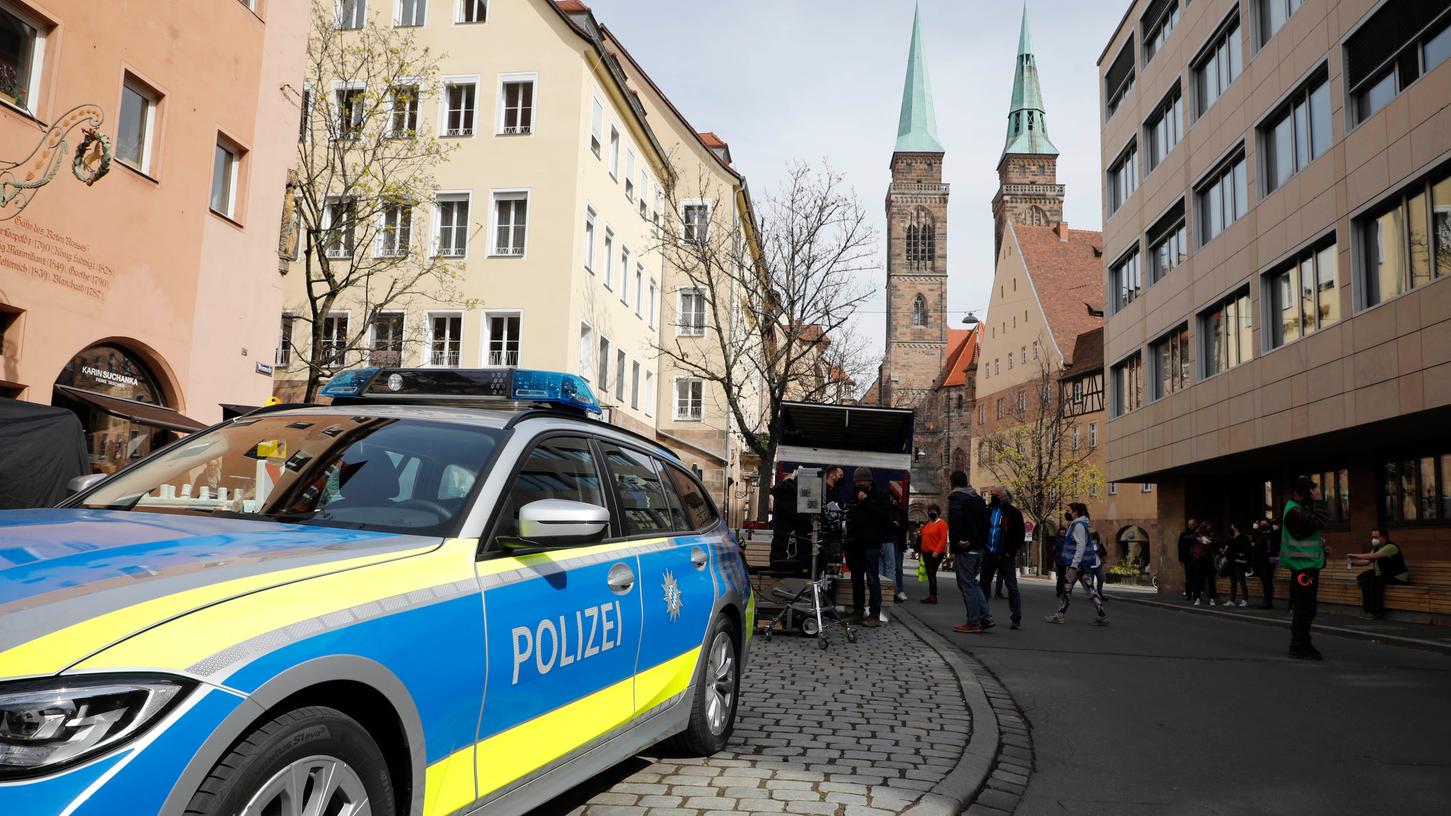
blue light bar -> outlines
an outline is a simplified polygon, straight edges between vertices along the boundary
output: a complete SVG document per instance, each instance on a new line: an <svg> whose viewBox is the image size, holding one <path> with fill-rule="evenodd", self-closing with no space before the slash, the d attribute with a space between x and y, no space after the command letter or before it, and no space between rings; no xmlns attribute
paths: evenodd
<svg viewBox="0 0 1451 816"><path fill-rule="evenodd" d="M587 382L577 375L565 373L529 370L515 370L511 391L512 398L519 401L546 402L581 409L591 413L599 414L603 412Z"/></svg>
<svg viewBox="0 0 1451 816"><path fill-rule="evenodd" d="M379 368L359 368L339 372L324 386L319 390L319 396L332 397L354 397L360 395L379 372Z"/></svg>

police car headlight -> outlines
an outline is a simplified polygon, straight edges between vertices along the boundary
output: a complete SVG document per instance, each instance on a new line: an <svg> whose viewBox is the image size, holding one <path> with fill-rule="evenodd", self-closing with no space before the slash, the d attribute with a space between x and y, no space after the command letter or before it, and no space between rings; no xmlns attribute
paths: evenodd
<svg viewBox="0 0 1451 816"><path fill-rule="evenodd" d="M72 765L111 750L143 733L194 686L185 680L156 676L85 676L0 684L0 780L38 775Z"/></svg>

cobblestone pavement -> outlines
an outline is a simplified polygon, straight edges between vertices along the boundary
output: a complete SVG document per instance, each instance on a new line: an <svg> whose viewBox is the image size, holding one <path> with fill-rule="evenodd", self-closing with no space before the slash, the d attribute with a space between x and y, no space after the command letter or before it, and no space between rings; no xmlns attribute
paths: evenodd
<svg viewBox="0 0 1451 816"><path fill-rule="evenodd" d="M641 756L535 813L568 813L583 816L710 816L715 813L822 814L829 816L886 816L904 811L942 780L958 763L970 736L971 722L957 678L941 657L902 625L895 623L873 630L862 630L858 643L848 643L835 630L830 649L820 650L814 640L796 637L755 638L743 686L735 734L727 750L707 760Z"/></svg>

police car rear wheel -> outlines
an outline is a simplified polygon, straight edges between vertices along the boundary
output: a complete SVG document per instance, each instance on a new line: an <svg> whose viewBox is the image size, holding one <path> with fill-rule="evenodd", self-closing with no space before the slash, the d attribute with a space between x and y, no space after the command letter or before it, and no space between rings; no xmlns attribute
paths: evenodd
<svg viewBox="0 0 1451 816"><path fill-rule="evenodd" d="M686 729L672 741L671 747L683 754L704 756L714 755L725 747L733 731L737 705L739 684L738 636L735 625L729 618L722 616L713 625L706 652L698 671L689 723Z"/></svg>
<svg viewBox="0 0 1451 816"><path fill-rule="evenodd" d="M353 719L334 709L314 706L284 713L248 733L218 762L188 805L186 816L300 816L313 813L334 816L394 816L394 789L383 755L369 733Z"/></svg>

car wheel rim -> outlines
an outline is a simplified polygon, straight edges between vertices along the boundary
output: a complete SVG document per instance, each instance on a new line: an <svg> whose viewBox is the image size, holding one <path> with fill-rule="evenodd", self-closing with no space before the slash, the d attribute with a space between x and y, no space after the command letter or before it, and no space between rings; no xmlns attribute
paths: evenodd
<svg viewBox="0 0 1451 816"><path fill-rule="evenodd" d="M736 691L735 657L732 643L728 635L723 632L717 635L713 642L707 667L706 688L706 706L707 724L712 735L718 736L725 731L732 714Z"/></svg>
<svg viewBox="0 0 1451 816"><path fill-rule="evenodd" d="M241 812L241 816L371 816L372 812L362 780L348 764L334 757L317 755L295 761L279 771L258 790Z"/></svg>

